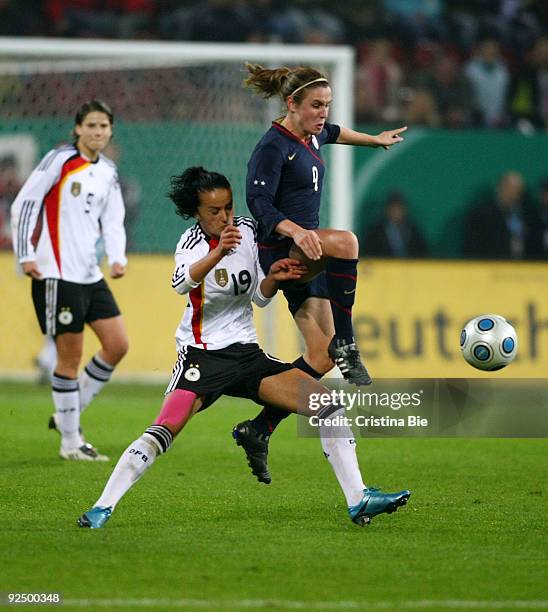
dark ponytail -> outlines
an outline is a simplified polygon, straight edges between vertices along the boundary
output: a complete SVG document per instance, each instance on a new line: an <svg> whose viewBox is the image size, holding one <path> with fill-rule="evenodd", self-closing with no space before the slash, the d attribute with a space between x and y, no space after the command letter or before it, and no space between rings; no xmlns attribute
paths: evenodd
<svg viewBox="0 0 548 612"><path fill-rule="evenodd" d="M257 94L262 94L264 98L268 98L278 95L284 103L290 95L297 103L301 102L308 87L330 86L325 76L315 69L310 67L304 66L293 68L283 67L275 69L269 69L257 64L246 63L245 67L248 73L248 77L244 81L244 86L252 88Z"/></svg>

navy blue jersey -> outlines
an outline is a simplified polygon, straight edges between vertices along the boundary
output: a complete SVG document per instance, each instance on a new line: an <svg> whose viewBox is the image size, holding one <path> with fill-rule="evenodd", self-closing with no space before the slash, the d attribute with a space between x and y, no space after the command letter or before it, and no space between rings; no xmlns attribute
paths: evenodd
<svg viewBox="0 0 548 612"><path fill-rule="evenodd" d="M288 219L306 229L316 229L319 225L319 212L323 180L325 169L319 148L324 144L335 143L340 133L340 126L326 123L321 133L305 142L275 121L256 146L249 161L246 183L246 197L248 208L259 224L259 243L272 244L283 238L274 232L275 227L283 220Z"/></svg>

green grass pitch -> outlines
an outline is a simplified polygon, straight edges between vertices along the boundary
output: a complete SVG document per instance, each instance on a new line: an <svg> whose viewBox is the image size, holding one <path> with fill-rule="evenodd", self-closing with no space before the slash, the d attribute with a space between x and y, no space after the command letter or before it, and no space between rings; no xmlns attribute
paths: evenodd
<svg viewBox="0 0 548 612"><path fill-rule="evenodd" d="M193 420L165 456L160 458L122 501L103 530L81 530L75 519L95 502L121 451L154 420L162 400L162 387L110 385L82 417L88 439L112 458L107 464L64 462L58 456L59 437L46 429L51 407L49 389L30 384L4 383L0 385L1 477L0 592L60 592L67 603L62 609L311 609L502 609L547 607L546 518L547 443L542 439L358 439L358 454L366 483L390 490L406 487L414 492L408 506L394 514L377 517L370 526L359 528L348 519L344 499L318 440L297 438L294 417L285 421L271 441L272 485L256 483L230 434L233 424L254 414L257 408L249 402L225 398Z"/></svg>

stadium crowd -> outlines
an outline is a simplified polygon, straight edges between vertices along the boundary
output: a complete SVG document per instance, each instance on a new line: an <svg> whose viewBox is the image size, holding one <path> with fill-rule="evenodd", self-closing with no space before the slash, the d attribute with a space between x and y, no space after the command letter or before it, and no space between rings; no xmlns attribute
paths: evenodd
<svg viewBox="0 0 548 612"><path fill-rule="evenodd" d="M356 48L358 60L356 87L356 121L403 121L410 124L454 128L473 126L500 128L514 125L527 132L548 125L548 69L547 4L541 0L378 0L329 3L324 0L258 0L47 0L0 0L0 35L86 37L223 42L272 42L320 44L351 44Z"/></svg>

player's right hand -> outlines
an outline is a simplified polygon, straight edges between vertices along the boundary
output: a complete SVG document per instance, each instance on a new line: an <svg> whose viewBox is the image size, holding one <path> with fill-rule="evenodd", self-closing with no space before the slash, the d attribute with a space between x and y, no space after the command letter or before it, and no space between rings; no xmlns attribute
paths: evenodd
<svg viewBox="0 0 548 612"><path fill-rule="evenodd" d="M316 232L312 230L308 230L301 228L301 230L293 235L293 241L303 252L310 260L319 260L322 256L321 240Z"/></svg>
<svg viewBox="0 0 548 612"><path fill-rule="evenodd" d="M297 280L301 278L308 272L308 268L300 261L292 258L286 258L275 261L270 267L269 274L277 282L292 280Z"/></svg>
<svg viewBox="0 0 548 612"><path fill-rule="evenodd" d="M236 227L232 225L228 225L221 233L219 237L219 243L218 248L223 256L232 250L237 248L241 241L242 237L241 233Z"/></svg>
<svg viewBox="0 0 548 612"><path fill-rule="evenodd" d="M24 274L38 280L42 279L42 274L41 274L35 261L30 261L22 263L22 269Z"/></svg>

